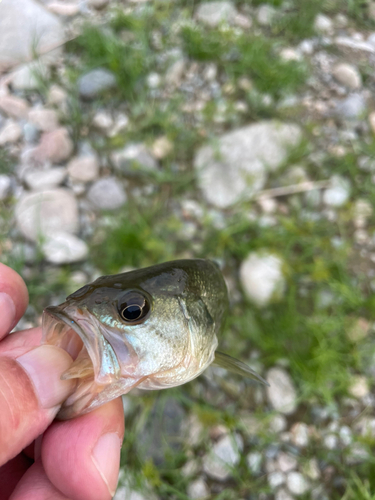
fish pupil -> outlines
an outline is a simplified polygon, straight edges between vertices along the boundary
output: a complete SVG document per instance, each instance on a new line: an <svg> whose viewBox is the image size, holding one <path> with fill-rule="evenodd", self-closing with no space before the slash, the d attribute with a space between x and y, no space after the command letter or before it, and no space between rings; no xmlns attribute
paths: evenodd
<svg viewBox="0 0 375 500"><path fill-rule="evenodd" d="M123 312L123 314L124 318L130 321L133 321L137 319L141 316L142 312L142 310L140 306L138 305L129 305Z"/></svg>
<svg viewBox="0 0 375 500"><path fill-rule="evenodd" d="M147 318L150 310L150 301L146 294L136 291L128 291L119 298L118 305L118 310L121 316L125 322L132 323L139 323L143 320Z"/></svg>

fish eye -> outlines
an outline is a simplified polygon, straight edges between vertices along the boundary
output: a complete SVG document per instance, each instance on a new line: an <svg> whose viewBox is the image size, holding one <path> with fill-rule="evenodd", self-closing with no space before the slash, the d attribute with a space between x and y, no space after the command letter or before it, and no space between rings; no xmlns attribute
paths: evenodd
<svg viewBox="0 0 375 500"><path fill-rule="evenodd" d="M150 310L150 301L143 293L136 291L131 291L123 295L119 301L118 305L118 309L121 316L127 323L139 323L146 318Z"/></svg>

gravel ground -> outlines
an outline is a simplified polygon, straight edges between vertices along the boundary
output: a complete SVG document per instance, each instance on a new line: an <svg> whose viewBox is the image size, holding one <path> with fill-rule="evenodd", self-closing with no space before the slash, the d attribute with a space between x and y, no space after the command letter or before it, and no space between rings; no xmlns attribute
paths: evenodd
<svg viewBox="0 0 375 500"><path fill-rule="evenodd" d="M19 0L0 1L0 259L19 270L30 288L30 306L18 329L39 325L43 306L60 303L68 293L99 276L177 258L206 257L217 261L226 277L232 303L220 348L250 364L271 383L267 389L214 368L184 387L148 394L136 390L123 398L127 424L117 500L173 499L260 500L326 499L363 500L374 498L375 397L373 380L375 372L375 232L374 227L375 179L375 2L315 1L197 1Z"/></svg>

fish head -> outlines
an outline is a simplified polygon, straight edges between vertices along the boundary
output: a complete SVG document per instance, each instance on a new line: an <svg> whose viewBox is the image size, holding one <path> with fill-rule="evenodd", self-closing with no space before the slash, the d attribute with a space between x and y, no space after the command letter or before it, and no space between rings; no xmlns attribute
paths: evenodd
<svg viewBox="0 0 375 500"><path fill-rule="evenodd" d="M104 276L76 291L58 306L50 306L45 309L43 317L43 342L61 347L68 351L75 361L63 377L76 379L76 389L63 405L59 413L59 418L70 418L89 411L135 387L152 390L177 386L195 378L214 361L217 337L221 330L228 303L226 285L218 268L212 261L194 259L174 261L116 275Z"/></svg>

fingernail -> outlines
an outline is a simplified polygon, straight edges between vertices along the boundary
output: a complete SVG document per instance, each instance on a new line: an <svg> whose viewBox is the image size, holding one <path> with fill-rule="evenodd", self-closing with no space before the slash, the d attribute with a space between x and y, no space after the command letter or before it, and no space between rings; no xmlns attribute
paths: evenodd
<svg viewBox="0 0 375 500"><path fill-rule="evenodd" d="M14 302L8 294L4 292L0 292L0 316L1 326L0 328L2 332L10 332L14 325L15 319L15 314L16 312Z"/></svg>
<svg viewBox="0 0 375 500"><path fill-rule="evenodd" d="M43 408L52 408L62 403L69 395L73 391L75 383L73 380L61 380L60 378L63 372L67 370L71 365L73 361L71 357L64 350L54 346L45 345L36 348L17 358L17 362L20 363L29 376L35 388L36 393Z"/></svg>
<svg viewBox="0 0 375 500"><path fill-rule="evenodd" d="M106 485L112 498L115 493L118 481L120 458L121 442L117 433L108 433L101 436L97 442L92 452L92 459L94 464Z"/></svg>

